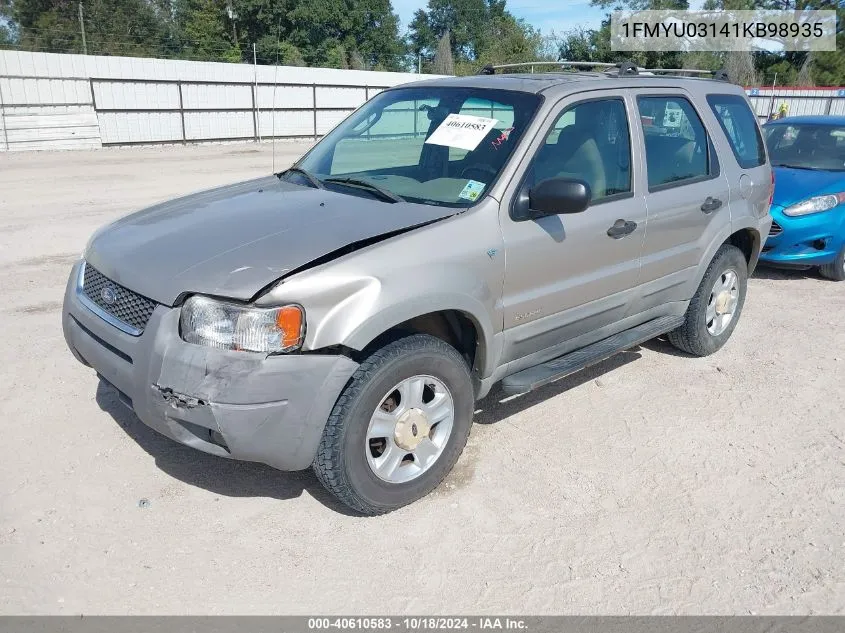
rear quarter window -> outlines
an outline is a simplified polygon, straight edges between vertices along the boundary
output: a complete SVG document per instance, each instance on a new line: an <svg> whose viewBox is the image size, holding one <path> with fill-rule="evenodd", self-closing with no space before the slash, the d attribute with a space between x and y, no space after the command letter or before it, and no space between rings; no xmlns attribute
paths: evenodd
<svg viewBox="0 0 845 633"><path fill-rule="evenodd" d="M739 95L717 94L709 94L707 98L708 104L719 122L721 128L728 140L737 161L741 168L748 169L766 164L766 156L764 144L754 115L745 99Z"/></svg>

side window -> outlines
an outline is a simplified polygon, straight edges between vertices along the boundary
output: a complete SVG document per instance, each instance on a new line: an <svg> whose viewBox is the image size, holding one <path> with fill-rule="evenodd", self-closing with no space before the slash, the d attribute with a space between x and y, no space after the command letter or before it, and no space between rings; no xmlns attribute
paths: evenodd
<svg viewBox="0 0 845 633"><path fill-rule="evenodd" d="M704 125L692 105L686 98L673 96L661 96L657 97L638 97L638 106L644 133L649 190L663 186L682 183L687 180L702 179L711 176L710 145Z"/></svg>
<svg viewBox="0 0 845 633"><path fill-rule="evenodd" d="M707 96L707 100L729 142L740 167L748 169L765 164L766 156L762 139L753 114L744 98L737 95L712 94Z"/></svg>
<svg viewBox="0 0 845 633"><path fill-rule="evenodd" d="M534 160L528 182L533 184L549 178L560 177L579 179L587 182L591 189L593 203L615 195L631 193L631 151L629 130L625 106L621 98L613 98L583 102L568 108L559 116Z"/></svg>

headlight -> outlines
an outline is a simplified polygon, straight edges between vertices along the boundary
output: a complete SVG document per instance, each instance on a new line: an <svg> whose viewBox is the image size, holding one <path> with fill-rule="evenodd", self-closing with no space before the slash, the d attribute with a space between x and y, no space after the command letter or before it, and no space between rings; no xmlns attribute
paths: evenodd
<svg viewBox="0 0 845 633"><path fill-rule="evenodd" d="M845 192L841 193L814 197L793 205L784 209L784 214L792 217L812 214L829 210L837 206L842 202L845 202Z"/></svg>
<svg viewBox="0 0 845 633"><path fill-rule="evenodd" d="M290 305L273 308L260 308L217 300L196 295L189 298L182 307L180 321L181 336L187 342L219 349L250 351L267 353L289 352L299 348L304 340L305 326L304 312L300 306Z"/></svg>

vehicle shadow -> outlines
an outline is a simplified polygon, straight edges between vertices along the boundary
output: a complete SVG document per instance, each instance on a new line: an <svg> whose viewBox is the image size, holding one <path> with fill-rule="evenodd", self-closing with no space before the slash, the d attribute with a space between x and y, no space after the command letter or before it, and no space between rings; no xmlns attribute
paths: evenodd
<svg viewBox="0 0 845 633"><path fill-rule="evenodd" d="M101 380L96 390L96 402L102 410L111 416L124 432L154 459L157 467L169 475L189 485L199 487L219 495L229 497L267 497L282 500L297 498L307 491L311 496L330 509L349 516L361 516L334 498L325 490L311 470L284 472L262 464L232 460L204 453L178 443L158 433L144 424L130 409L120 402L116 391Z"/></svg>
<svg viewBox="0 0 845 633"><path fill-rule="evenodd" d="M625 365L641 358L640 347L636 347L620 353L602 362L584 369L529 393L518 397L507 396L498 385L483 399L476 404L475 423L487 425L496 424L504 419L572 389L598 379Z"/></svg>
<svg viewBox="0 0 845 633"><path fill-rule="evenodd" d="M817 279L822 279L822 278L817 268L809 268L805 269L797 268L781 268L768 266L761 264L755 270L751 279L780 280Z"/></svg>
<svg viewBox="0 0 845 633"><path fill-rule="evenodd" d="M311 470L284 472L262 464L225 459L187 447L162 435L145 425L130 409L120 402L117 392L109 385L101 381L96 390L96 402L141 448L154 458L157 467L169 475L189 485L199 487L225 497L267 497L282 500L297 498L306 492L328 508L348 516L361 516L338 501L324 489ZM483 399L477 403L473 421L478 424L491 425L577 387L598 379L642 357L638 346L522 396L508 398L498 385ZM685 354L676 350L667 342L656 340L646 343L644 347L666 353Z"/></svg>
<svg viewBox="0 0 845 633"><path fill-rule="evenodd" d="M673 346L664 335L660 337L652 339L644 343L642 347L662 354L689 359L698 358Z"/></svg>

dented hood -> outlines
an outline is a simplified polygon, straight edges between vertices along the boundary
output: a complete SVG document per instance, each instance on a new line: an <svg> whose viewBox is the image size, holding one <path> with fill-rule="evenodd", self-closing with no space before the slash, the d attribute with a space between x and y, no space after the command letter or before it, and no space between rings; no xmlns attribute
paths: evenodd
<svg viewBox="0 0 845 633"><path fill-rule="evenodd" d="M123 218L97 232L86 249L85 259L102 273L121 285L163 304L172 305L182 293L194 292L248 300L266 286L291 271L345 246L447 217L457 212L454 208L408 203L386 203L375 199L298 186L270 176L195 194L154 206Z"/></svg>

